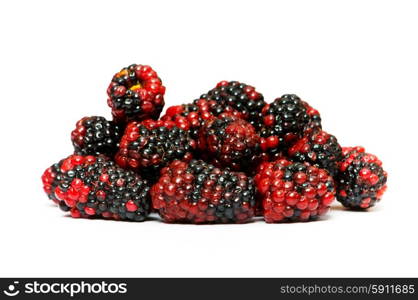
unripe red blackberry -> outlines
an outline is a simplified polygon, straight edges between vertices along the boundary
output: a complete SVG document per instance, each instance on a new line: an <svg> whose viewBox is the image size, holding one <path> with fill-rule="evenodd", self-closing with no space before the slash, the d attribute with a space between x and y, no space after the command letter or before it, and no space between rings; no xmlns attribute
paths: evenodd
<svg viewBox="0 0 418 300"><path fill-rule="evenodd" d="M165 222L202 223L241 223L249 221L254 216L255 198L255 189L252 179L248 177L243 173L226 170L222 170L201 160L192 160L188 162L176 160L161 170L161 176L159 180L151 189L151 193L153 208L157 210Z"/></svg>
<svg viewBox="0 0 418 300"><path fill-rule="evenodd" d="M339 171L336 179L337 189L337 200L343 204L346 207L353 209L366 209L372 207L379 201L386 190L387 172L383 170L381 161L373 154L366 153L363 147L343 147L343 158L339 166Z"/></svg>
<svg viewBox="0 0 418 300"><path fill-rule="evenodd" d="M205 99L209 101L210 106L210 110L216 117L229 110L234 111L238 111L243 119L247 121L257 129L262 120L261 111L266 104L263 95L256 91L254 87L235 81L221 81L211 90L208 93L201 95L200 99ZM195 103L200 100L198 98Z"/></svg>
<svg viewBox="0 0 418 300"><path fill-rule="evenodd" d="M224 117L222 118L218 118L207 121L201 128L199 132L198 147L201 152L205 154L212 163L219 167L230 167L235 170L244 170L244 165L248 165L253 157L257 155L259 151L259 137L254 128L251 124L241 119L234 117Z"/></svg>
<svg viewBox="0 0 418 300"><path fill-rule="evenodd" d="M71 139L76 153L83 155L95 155L104 154L108 156L113 156L116 152L118 148L120 139L123 132L120 126L111 121L107 121L104 117L94 116L90 117L84 117L76 123L76 127L71 134Z"/></svg>
<svg viewBox="0 0 418 300"><path fill-rule="evenodd" d="M338 165L342 157L342 149L335 136L331 135L326 132L321 130L312 132L296 141L288 150L288 155L292 160L300 162L309 162L310 164L317 165L321 168L326 169L334 177L338 171Z"/></svg>
<svg viewBox="0 0 418 300"><path fill-rule="evenodd" d="M313 166L308 163L293 162L285 159L280 159L273 162L266 162L261 164L254 179L257 189L258 201L261 202L264 218L266 222L271 223L291 221L302 221L315 220L320 216L326 214L331 204L335 197L335 188L333 179L326 170Z"/></svg>
<svg viewBox="0 0 418 300"><path fill-rule="evenodd" d="M121 140L119 150L115 157L115 161L119 166L133 170L138 171L145 176L148 173L152 173L157 171L171 161L175 159L191 159L191 152L196 148L196 142L190 138L188 132L176 127L173 122L160 120L156 121L151 120L147 120L142 122L133 122L129 123Z"/></svg>
<svg viewBox="0 0 418 300"><path fill-rule="evenodd" d="M133 64L128 67L115 74L107 90L108 98L108 105L111 107L114 120L118 123L126 123L130 121L141 121L147 119L158 119L164 105L164 100L165 88L157 74L150 66Z"/></svg>
<svg viewBox="0 0 418 300"><path fill-rule="evenodd" d="M150 210L149 184L138 175L131 171L127 171L117 167L114 163L103 156L90 156L72 155L53 165L44 172L42 179L45 191L50 199L56 203L63 211L70 211L72 217L99 217L125 220L142 221L146 218Z"/></svg>
<svg viewBox="0 0 418 300"><path fill-rule="evenodd" d="M319 113L310 107L307 103L303 101L297 96L293 94L286 94L281 97L275 99L272 103L265 105L262 111L263 121L263 126L259 131L261 138L261 146L263 151L271 153L275 153L287 149L296 140L304 135L305 130L311 128L308 132L319 126L320 128L320 120Z"/></svg>

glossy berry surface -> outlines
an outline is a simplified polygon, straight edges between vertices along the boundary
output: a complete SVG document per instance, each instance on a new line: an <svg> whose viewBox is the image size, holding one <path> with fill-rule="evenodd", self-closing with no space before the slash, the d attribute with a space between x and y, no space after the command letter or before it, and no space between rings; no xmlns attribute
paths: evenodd
<svg viewBox="0 0 418 300"><path fill-rule="evenodd" d="M206 154L207 159L217 166L220 167L230 167L235 170L240 170L245 165L250 163L252 158L259 152L259 137L254 128L251 124L241 119L234 117L224 117L210 120L204 124L199 132L198 147L201 152Z"/></svg>
<svg viewBox="0 0 418 300"><path fill-rule="evenodd" d="M118 148L120 139L122 135L122 130L120 126L111 121L107 121L104 117L96 116L86 117L81 119L76 123L76 127L71 134L71 139L76 153L83 155L95 155L104 154L112 157L116 152Z"/></svg>
<svg viewBox="0 0 418 300"><path fill-rule="evenodd" d="M337 200L342 203L345 207L353 209L366 209L374 206L379 201L386 190L387 173L382 167L382 163L375 155L366 153L364 147L343 147L343 154L344 157L339 166L339 170L336 181L337 185Z"/></svg>
<svg viewBox="0 0 418 300"><path fill-rule="evenodd" d="M43 174L42 179L44 190L50 199L54 202L64 211L69 211L72 217L99 217L120 220L144 221L150 210L149 184L138 175L131 171L126 171L115 165L116 164L103 156L90 156L72 155L49 167Z"/></svg>
<svg viewBox="0 0 418 300"><path fill-rule="evenodd" d="M108 105L111 107L114 120L118 123L126 123L130 121L139 121L147 119L158 119L164 105L164 100L165 88L157 74L150 66L133 64L128 67L124 68L119 72L115 74L107 90L108 98Z"/></svg>
<svg viewBox="0 0 418 300"><path fill-rule="evenodd" d="M273 153L286 149L296 140L304 135L305 129L309 126L315 126L313 121L308 113L309 106L297 96L293 94L286 94L279 98L276 98L272 103L265 105L262 111L263 125L259 132L262 138L261 141L262 151ZM313 116L316 112L311 112Z"/></svg>
<svg viewBox="0 0 418 300"><path fill-rule="evenodd" d="M216 116L218 116L222 113L229 111L236 111L240 113L242 118L252 124L257 129L260 124L262 119L261 112L263 108L266 104L263 96L261 93L257 92L255 88L249 85L235 81L222 81L215 85L217 86L205 94L201 95L200 99L195 100L194 103L196 103L201 99L206 99L209 103L211 112Z"/></svg>
<svg viewBox="0 0 418 300"><path fill-rule="evenodd" d="M173 122L160 120L156 121L151 120L147 120L142 122L133 122L129 123L121 140L119 150L115 157L116 163L122 167L137 171L144 175L149 172L154 173L171 161L175 159L184 159L191 158L192 152L196 146L196 142L190 137L188 132L177 127Z"/></svg>
<svg viewBox="0 0 418 300"><path fill-rule="evenodd" d="M188 162L176 160L161 170L161 176L159 180L151 189L151 193L153 208L157 210L165 222L196 223L194 224L207 223L243 223L249 221L254 216L255 198L255 189L252 179L243 173L226 170L222 170L201 160L192 160Z"/></svg>
<svg viewBox="0 0 418 300"><path fill-rule="evenodd" d="M254 179L257 189L257 198L262 208L263 215L266 222L273 223L291 221L303 221L314 220L328 212L329 208L335 197L335 188L333 179L326 170L313 166L308 163L293 162L286 159L279 159L273 162L266 162L261 164Z"/></svg>
<svg viewBox="0 0 418 300"><path fill-rule="evenodd" d="M321 168L326 169L334 177L338 171L338 165L342 157L342 149L335 136L329 134L322 130L311 132L311 133L298 140L289 148L288 153L289 156L292 160L300 162L308 162L317 165Z"/></svg>

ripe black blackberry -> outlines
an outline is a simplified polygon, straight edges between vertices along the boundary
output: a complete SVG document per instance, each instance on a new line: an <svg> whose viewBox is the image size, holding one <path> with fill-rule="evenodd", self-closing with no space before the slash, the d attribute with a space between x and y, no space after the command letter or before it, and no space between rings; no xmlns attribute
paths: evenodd
<svg viewBox="0 0 418 300"><path fill-rule="evenodd" d="M174 159L191 159L192 153L196 146L196 142L190 137L188 132L179 128L171 121L160 121L147 120L140 123L136 122L129 123L121 140L119 150L115 157L115 161L119 166L140 172L144 176L151 174L154 176L158 170ZM151 177L146 179L152 179Z"/></svg>
<svg viewBox="0 0 418 300"><path fill-rule="evenodd" d="M76 123L76 127L71 134L71 139L76 153L83 155L95 155L104 154L109 156L113 156L116 153L123 130L120 125L116 125L113 121L107 121L104 117L96 116L84 117Z"/></svg>
<svg viewBox="0 0 418 300"><path fill-rule="evenodd" d="M337 200L342 203L345 207L353 209L366 209L374 206L379 201L386 190L387 172L383 170L381 161L373 154L366 153L363 147L345 147L343 150L343 158L340 164L338 174L336 178L337 188Z"/></svg>
<svg viewBox="0 0 418 300"><path fill-rule="evenodd" d="M262 110L263 120L263 126L260 131L260 136L262 137L261 144L263 150L273 153L286 149L297 139L303 136L304 130L308 125L310 121L310 118L307 112L307 109L303 101L297 96L293 94L286 94L281 97L276 99L271 103L266 105Z"/></svg>
<svg viewBox="0 0 418 300"><path fill-rule="evenodd" d="M261 111L266 104L263 95L256 91L254 87L235 81L221 81L216 86L216 87L205 94L201 95L200 99L205 99L209 101L211 114L212 113L216 116L227 111L227 110L238 111L243 119L247 121L257 129L261 123L262 119ZM198 99L193 103L197 103Z"/></svg>
<svg viewBox="0 0 418 300"><path fill-rule="evenodd" d="M192 160L187 162L176 160L161 170L161 176L159 180L151 189L151 193L153 208L157 210L165 222L181 222L198 224L203 223L241 223L249 221L254 215L255 201L255 189L252 178L248 177L243 173L226 170L222 170L201 160Z"/></svg>
<svg viewBox="0 0 418 300"><path fill-rule="evenodd" d="M157 74L150 66L133 64L128 67L124 68L119 72L115 74L107 90L108 98L108 104L111 108L114 121L118 123L126 123L130 121L141 121L147 119L158 119L164 105L164 100L165 88Z"/></svg>
<svg viewBox="0 0 418 300"><path fill-rule="evenodd" d="M252 125L241 119L234 117L225 117L208 120L201 128L199 132L198 147L200 151L206 155L207 159L217 167L230 167L234 170L246 170L252 159L258 154L260 149L259 144L259 137Z"/></svg>
<svg viewBox="0 0 418 300"><path fill-rule="evenodd" d="M300 162L308 162L314 165L317 165L321 168L326 169L334 177L338 171L338 165L342 157L342 149L335 136L329 134L324 131L320 130L312 132L296 141L288 150L288 155L292 160Z"/></svg>
<svg viewBox="0 0 418 300"><path fill-rule="evenodd" d="M143 221L149 213L150 209L149 184L138 175L131 171L124 170L115 165L116 164L103 156L90 156L72 155L53 165L44 172L42 179L45 191L50 199L56 203L63 211L70 211L72 217L100 217L124 220Z"/></svg>
<svg viewBox="0 0 418 300"><path fill-rule="evenodd" d="M335 198L335 187L333 179L326 170L313 166L306 162L305 163L293 162L286 159L282 158L272 162L265 162L260 165L254 179L257 189L258 202L262 209L263 215L266 222L271 223L293 221L305 221L318 219L318 217L327 213L332 202Z"/></svg>

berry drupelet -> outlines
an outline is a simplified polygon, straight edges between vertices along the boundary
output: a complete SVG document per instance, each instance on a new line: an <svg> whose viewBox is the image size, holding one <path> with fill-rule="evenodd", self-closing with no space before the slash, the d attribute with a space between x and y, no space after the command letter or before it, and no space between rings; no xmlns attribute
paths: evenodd
<svg viewBox="0 0 418 300"><path fill-rule="evenodd" d="M259 150L259 137L254 128L251 124L241 119L234 117L224 117L210 120L205 123L201 128L199 132L198 147L201 152L217 167L230 167L235 170L241 170L246 169L245 165L250 164L252 158L258 154Z"/></svg>
<svg viewBox="0 0 418 300"><path fill-rule="evenodd" d="M53 165L44 172L42 179L45 191L51 200L58 204L61 209L65 211L70 211L72 217L99 217L123 220L144 221L150 210L150 200L149 193L150 187L147 181L142 179L140 176L131 171L127 171L120 168L104 156L90 156L72 155Z"/></svg>
<svg viewBox="0 0 418 300"><path fill-rule="evenodd" d="M321 168L326 169L334 177L338 171L338 164L342 158L342 149L335 136L329 134L324 131L320 130L312 132L296 141L288 150L288 155L292 160L300 162L309 162L310 164L317 165Z"/></svg>
<svg viewBox="0 0 418 300"><path fill-rule="evenodd" d="M108 105L111 107L114 120L119 123L126 123L130 121L139 121L147 119L158 119L164 105L164 100L165 88L157 74L150 66L133 64L128 67L115 74L107 90L108 98Z"/></svg>
<svg viewBox="0 0 418 300"><path fill-rule="evenodd" d="M303 221L314 220L328 212L331 203L335 197L335 189L333 179L326 170L313 166L308 163L293 162L285 159L280 159L273 162L264 162L259 167L258 172L254 178L257 189L257 198L262 207L264 218L266 222L271 223L291 221Z"/></svg>
<svg viewBox="0 0 418 300"><path fill-rule="evenodd" d="M200 99L195 100L194 104L201 99L205 99L209 101L211 114L212 113L216 116L229 110L232 111L236 111L240 113L242 118L246 120L257 129L262 119L261 111L266 104L263 95L260 93L253 87L237 81L221 81L211 90L208 93L201 95Z"/></svg>
<svg viewBox="0 0 418 300"><path fill-rule="evenodd" d="M104 117L94 116L90 117L84 117L76 123L76 127L71 134L71 139L76 153L83 155L95 155L104 154L108 156L113 156L116 152L118 148L120 139L123 132L120 126L111 121L107 121Z"/></svg>
<svg viewBox="0 0 418 300"><path fill-rule="evenodd" d="M303 136L304 130L309 123L310 119L305 106L301 99L297 96L292 94L286 94L279 98L276 98L272 103L265 105L262 111L263 119L263 126L260 131L261 138L261 146L263 151L273 153L286 149L297 139Z"/></svg>
<svg viewBox="0 0 418 300"><path fill-rule="evenodd" d="M382 163L375 155L366 153L364 147L343 147L343 158L339 166L339 171L336 179L337 189L337 200L342 203L345 207L353 209L366 209L374 206L379 201L386 190L387 172L383 170Z"/></svg>
<svg viewBox="0 0 418 300"><path fill-rule="evenodd" d="M176 160L161 170L161 176L159 180L151 189L151 195L153 208L157 210L165 222L196 223L194 224L207 223L243 223L248 221L254 216L255 198L255 189L252 179L243 173L226 170L222 170L201 160L192 160L188 162Z"/></svg>
<svg viewBox="0 0 418 300"><path fill-rule="evenodd" d="M166 121L160 120L156 121L150 120L146 120L142 122L133 122L129 123L121 140L119 150L115 157L115 161L119 166L140 172L144 177L148 173L153 174L172 160L177 159L190 159L193 151L196 146L196 142L190 137L188 132L179 128L171 121Z"/></svg>

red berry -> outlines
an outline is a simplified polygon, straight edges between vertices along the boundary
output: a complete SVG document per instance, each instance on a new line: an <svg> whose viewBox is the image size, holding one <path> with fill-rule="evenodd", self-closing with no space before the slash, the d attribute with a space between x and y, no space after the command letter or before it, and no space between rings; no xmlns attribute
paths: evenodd
<svg viewBox="0 0 418 300"><path fill-rule="evenodd" d="M262 207L265 221L271 223L289 221L301 221L314 220L326 213L335 196L335 189L333 180L326 170L320 169L307 163L302 163L294 162L284 159L279 159L275 161L262 163L258 168L258 171L254 178L257 188L257 195ZM318 180L319 176L324 177L324 180Z"/></svg>
<svg viewBox="0 0 418 300"><path fill-rule="evenodd" d="M221 167L230 167L235 170L242 170L251 164L252 159L257 156L259 149L259 144L260 140L253 126L244 120L233 117L225 117L210 120L206 122L199 132L198 147L202 154L202 157L206 157L217 166Z"/></svg>
<svg viewBox="0 0 418 300"><path fill-rule="evenodd" d="M127 219L137 221L143 221L148 214L150 209L149 186L147 181L131 171L124 170L116 166L114 162L103 156L86 156L72 155L47 169L42 176L42 181L44 185L44 189L50 199L54 201L63 211L70 211L71 216L75 218L81 217L98 216L117 219ZM62 168L65 163L66 167Z"/></svg>
<svg viewBox="0 0 418 300"><path fill-rule="evenodd" d="M164 98L165 88L157 74L150 66L132 64L128 67L115 74L107 90L108 96L108 105L111 107L114 120L119 123L126 123L130 121L140 121L146 119L157 119L164 105Z"/></svg>
<svg viewBox="0 0 418 300"><path fill-rule="evenodd" d="M387 173L383 170L381 161L374 155L365 152L364 147L347 147L342 149L342 152L344 156L339 165L339 171L336 178L337 188L337 200L341 202L344 206L353 209L366 209L375 205L381 198L386 189Z"/></svg>
<svg viewBox="0 0 418 300"><path fill-rule="evenodd" d="M156 121L150 120L146 120L142 122L131 122L127 127L120 143L119 150L115 156L115 161L119 166L141 172L142 176L147 176L148 179L153 180L157 175L159 170L172 160L177 158L182 159L191 158L191 152L195 147L195 143L191 138L187 132L179 128L169 120L160 120Z"/></svg>
<svg viewBox="0 0 418 300"><path fill-rule="evenodd" d="M225 223L230 222L241 223L249 221L254 216L255 198L255 189L252 179L248 177L243 173L222 170L200 160L193 160L187 162L175 160L161 170L161 176L156 184L152 187L151 192L153 207L157 210L164 221L169 222L194 223L198 224L203 223Z"/></svg>
<svg viewBox="0 0 418 300"><path fill-rule="evenodd" d="M312 164L316 164L325 169L333 176L335 176L339 167L339 163L342 158L342 149L335 137L321 130L317 130L311 132L294 142L289 149L288 152L289 157L298 162L308 162Z"/></svg>

